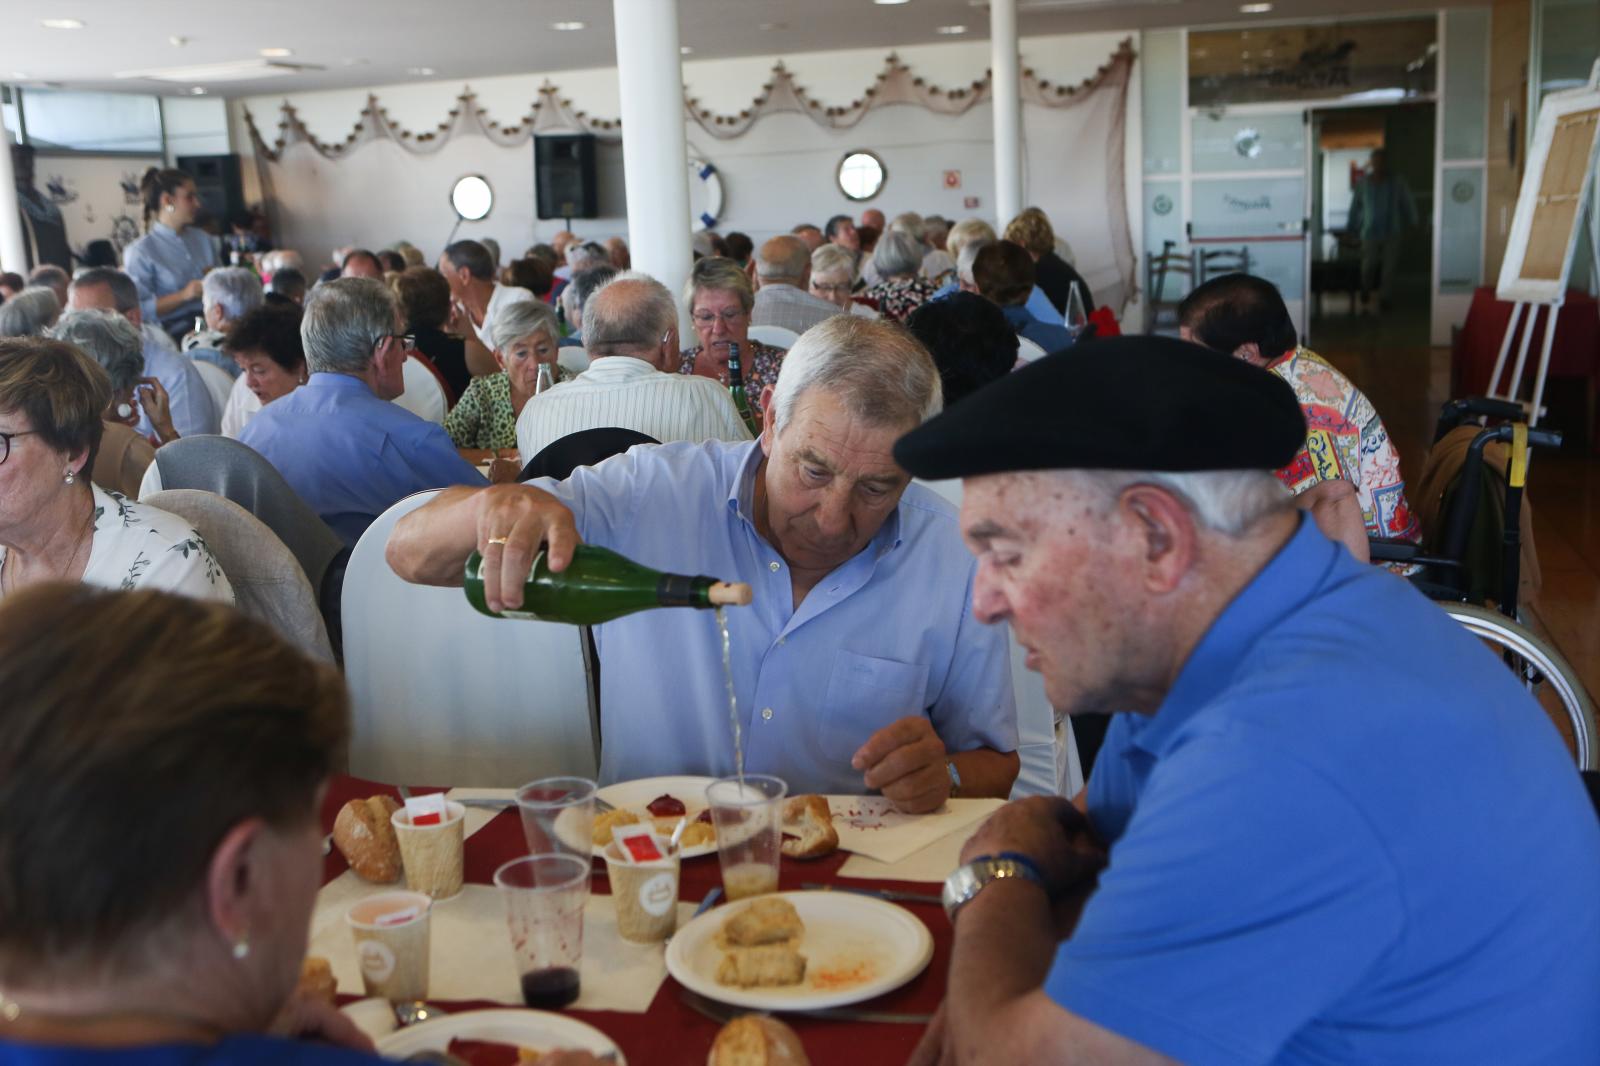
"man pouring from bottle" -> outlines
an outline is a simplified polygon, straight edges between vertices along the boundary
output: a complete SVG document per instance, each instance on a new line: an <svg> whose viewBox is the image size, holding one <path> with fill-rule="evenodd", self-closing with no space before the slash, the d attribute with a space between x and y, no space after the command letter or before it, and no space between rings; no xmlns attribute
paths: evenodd
<svg viewBox="0 0 1600 1066"><path fill-rule="evenodd" d="M777 384L764 388L761 407L771 414L758 442L644 445L563 481L449 490L400 521L388 546L389 564L408 581L459 585L468 554L478 550L489 608L516 608L535 557L546 543L550 568L559 573L580 541L604 546L648 567L679 573L707 573L754 586L754 603L727 611L746 770L782 776L794 792L880 792L906 812L932 811L952 795L1005 797L1018 771L1017 736L1006 630L976 623L968 601L974 564L962 545L953 508L910 480L892 457L893 442L941 409L939 374L925 350L901 329L853 316L838 316L807 331L785 357ZM731 774L734 758L719 628L708 612L644 611L595 628L603 675L601 780L607 782L674 773Z"/></svg>

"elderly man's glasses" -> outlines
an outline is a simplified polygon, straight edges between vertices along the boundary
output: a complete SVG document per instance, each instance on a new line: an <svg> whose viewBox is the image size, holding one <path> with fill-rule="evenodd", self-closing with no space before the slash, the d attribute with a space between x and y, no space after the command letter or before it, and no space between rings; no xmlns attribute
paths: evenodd
<svg viewBox="0 0 1600 1066"><path fill-rule="evenodd" d="M417 347L417 341L415 336L411 334L389 334L378 337L374 342L375 347L382 344L387 339L393 338L399 341L406 352L414 352Z"/></svg>
<svg viewBox="0 0 1600 1066"><path fill-rule="evenodd" d="M0 464L4 464L9 457L11 449L11 442L13 438L30 435L35 435L41 431L20 431L18 432L0 432Z"/></svg>
<svg viewBox="0 0 1600 1066"><path fill-rule="evenodd" d="M835 295L848 294L851 290L852 286L847 283L833 284L827 284L816 282L812 282L811 288L819 293Z"/></svg>
<svg viewBox="0 0 1600 1066"><path fill-rule="evenodd" d="M719 318L725 324L730 326L746 316L747 312L741 309L728 309L718 313L705 310L693 312L692 318L699 325L707 327L714 325Z"/></svg>

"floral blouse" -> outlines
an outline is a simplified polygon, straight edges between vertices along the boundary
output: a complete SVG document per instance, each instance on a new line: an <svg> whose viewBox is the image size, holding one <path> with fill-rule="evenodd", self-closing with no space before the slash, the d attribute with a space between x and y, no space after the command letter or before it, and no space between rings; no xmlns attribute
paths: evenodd
<svg viewBox="0 0 1600 1066"><path fill-rule="evenodd" d="M760 398L764 386L776 384L785 349L751 340L740 347L741 372L745 382L747 398L754 413L758 418L762 417ZM704 347L697 346L681 351L680 373L693 375L695 362ZM728 383L725 365L719 372L718 379L725 387Z"/></svg>
<svg viewBox="0 0 1600 1066"><path fill-rule="evenodd" d="M197 598L234 603L234 595L230 582L200 534L179 517L93 485L94 504L93 531L89 557L81 582L116 590L157 589ZM4 565L6 549L0 545L0 566Z"/></svg>
<svg viewBox="0 0 1600 1066"><path fill-rule="evenodd" d="M920 277L885 281L867 288L861 295L876 301L879 311L885 316L897 321L904 321L910 314L927 301L941 287L935 281Z"/></svg>
<svg viewBox="0 0 1600 1066"><path fill-rule="evenodd" d="M509 376L504 370L494 374L473 378L459 400L445 418L444 427L458 449L503 449L517 447L516 428L517 412L513 409ZM572 379L572 375L564 368L555 367L556 383Z"/></svg>

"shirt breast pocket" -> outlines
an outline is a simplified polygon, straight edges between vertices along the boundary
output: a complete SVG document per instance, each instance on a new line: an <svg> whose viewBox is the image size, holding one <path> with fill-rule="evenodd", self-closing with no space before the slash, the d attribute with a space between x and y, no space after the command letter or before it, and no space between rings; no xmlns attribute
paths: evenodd
<svg viewBox="0 0 1600 1066"><path fill-rule="evenodd" d="M927 665L868 656L846 651L836 653L826 693L825 726L819 745L828 759L846 762L873 733L901 717L924 714L928 671Z"/></svg>

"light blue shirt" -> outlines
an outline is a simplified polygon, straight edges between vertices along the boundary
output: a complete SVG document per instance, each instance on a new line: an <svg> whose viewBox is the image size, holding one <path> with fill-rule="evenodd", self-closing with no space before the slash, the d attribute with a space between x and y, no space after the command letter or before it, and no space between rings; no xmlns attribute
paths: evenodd
<svg viewBox="0 0 1600 1066"><path fill-rule="evenodd" d="M188 358L177 352L166 336L153 326L140 327L145 365L144 376L156 378L168 394L170 412L174 428L180 437L220 433L220 414L201 375ZM147 437L155 432L141 404L138 431Z"/></svg>
<svg viewBox="0 0 1600 1066"><path fill-rule="evenodd" d="M363 380L344 374L313 373L306 384L266 405L247 425L238 439L268 459L300 497L348 544L353 545L376 517L397 501L419 491L458 485L484 486L487 482L475 467L463 460L443 428L375 395Z"/></svg>
<svg viewBox="0 0 1600 1066"><path fill-rule="evenodd" d="M1059 326L1064 324L1064 316L1051 304L1044 291L1035 285L1023 307L1039 322ZM958 282L952 281L937 290L929 299L933 300L942 299L961 291Z"/></svg>
<svg viewBox="0 0 1600 1066"><path fill-rule="evenodd" d="M535 481L573 509L582 538L657 569L751 583L754 603L726 610L747 771L774 774L786 780L790 792L862 793L862 774L850 767L851 756L875 731L906 715L926 715L949 750L1016 750L1018 740L1005 627L982 626L971 615L970 591L976 562L960 542L954 508L927 489L912 484L869 545L818 583L795 609L788 565L757 532L752 517L753 481L763 456L758 442L708 442L639 446L596 467L579 468L567 482ZM595 628L602 667L603 783L668 774L731 775L734 757L719 630L711 611L680 609L641 612Z"/></svg>
<svg viewBox="0 0 1600 1066"><path fill-rule="evenodd" d="M1044 984L1049 998L1081 1016L1185 1063L1598 1063L1600 1050L1600 823L1556 730L1503 664L1440 609L1388 572L1358 563L1303 515L1298 533L1225 610L1200 641L1156 715L1117 715L1108 731L1088 788L1089 817L1111 847L1109 864Z"/></svg>
<svg viewBox="0 0 1600 1066"><path fill-rule="evenodd" d="M158 324L169 333L181 325L186 331L195 316L202 312L202 299L185 302L166 315L157 316L156 299L179 291L191 281L203 278L206 270L219 264L211 236L197 226L187 226L181 234L157 221L146 235L132 242L124 252L124 270L138 284L141 294L141 307L145 321Z"/></svg>

